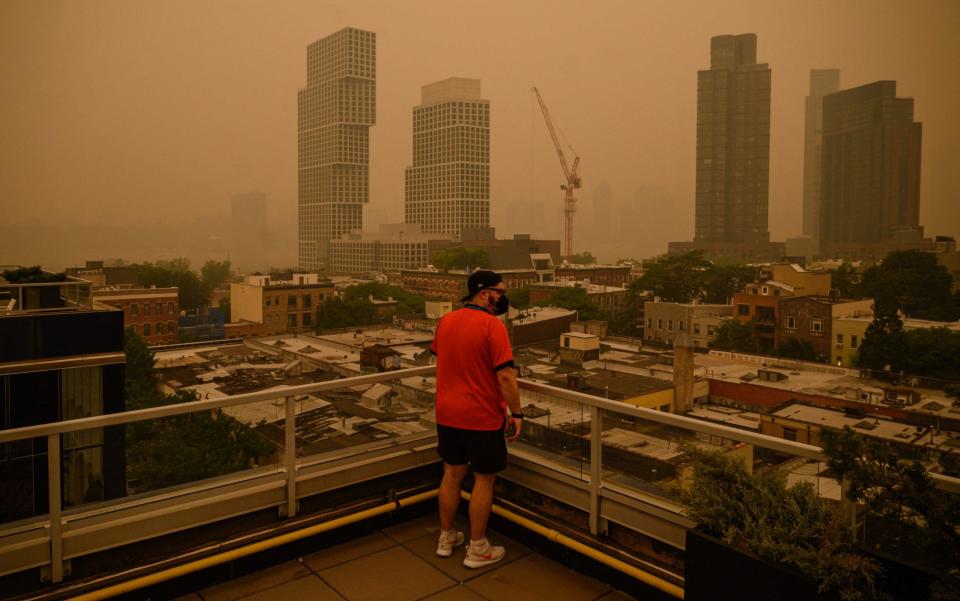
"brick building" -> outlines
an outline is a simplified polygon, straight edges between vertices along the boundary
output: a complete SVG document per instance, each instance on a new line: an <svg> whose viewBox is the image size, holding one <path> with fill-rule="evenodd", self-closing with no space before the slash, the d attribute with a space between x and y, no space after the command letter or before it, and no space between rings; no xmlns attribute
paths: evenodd
<svg viewBox="0 0 960 601"><path fill-rule="evenodd" d="M748 285L743 292L735 294L733 298L733 316L744 324L753 323L754 335L761 353L768 353L774 351L779 345L778 331L777 327L780 303L784 297L791 297L795 295L795 287L785 283L770 280L765 282Z"/></svg>
<svg viewBox="0 0 960 601"><path fill-rule="evenodd" d="M825 296L798 296L780 299L780 311L781 317L779 321L778 346L790 338L795 338L809 343L822 361L833 362L835 355L837 361L842 363L842 353L834 353L834 335L833 328L834 320L843 317L872 312L873 301L869 299L861 300L846 300ZM836 348L843 350L842 341Z"/></svg>
<svg viewBox="0 0 960 601"><path fill-rule="evenodd" d="M178 287L160 288L124 287L118 286L93 290L92 295L95 300L123 311L124 328L133 328L135 332L142 336L148 345L178 342L180 309L178 297Z"/></svg>
<svg viewBox="0 0 960 601"><path fill-rule="evenodd" d="M628 301L628 292L626 288L618 286L609 286L596 284L586 281L562 280L564 281L543 282L532 284L530 288L529 302L533 305L546 305L557 291L564 288L576 288L583 289L591 300L602 310L613 313L617 313L625 309Z"/></svg>
<svg viewBox="0 0 960 601"><path fill-rule="evenodd" d="M397 282L407 293L424 295L431 300L444 300L456 303L467 293L467 281L470 275L465 271L450 271L445 273L431 270L401 270ZM508 290L529 286L537 281L537 273L531 269L525 270L504 270L496 272L501 275Z"/></svg>
<svg viewBox="0 0 960 601"><path fill-rule="evenodd" d="M694 347L706 348L715 337L716 328L725 320L732 316L733 308L729 305L653 301L644 303L644 317L646 321L643 331L643 339L672 345L677 335L688 334Z"/></svg>
<svg viewBox="0 0 960 601"><path fill-rule="evenodd" d="M304 274L294 273L287 279L280 279L267 275L247 276L244 282L231 284L231 322L238 323L260 324L258 335L278 334L312 330L316 311L323 301L336 295L333 283L327 280L320 280L316 274ZM252 326L244 328L234 326L230 332L253 334L256 329Z"/></svg>

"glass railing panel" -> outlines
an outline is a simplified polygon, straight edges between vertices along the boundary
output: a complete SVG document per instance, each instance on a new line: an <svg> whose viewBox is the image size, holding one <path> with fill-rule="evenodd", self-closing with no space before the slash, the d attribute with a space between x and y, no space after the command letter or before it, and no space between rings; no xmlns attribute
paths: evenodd
<svg viewBox="0 0 960 601"><path fill-rule="evenodd" d="M148 493L176 486L200 482L208 479L276 465L282 461L283 401L281 397L279 409L273 400L241 406L224 408L138 422L123 426L124 433L119 442L105 443L105 447L111 454L116 449L123 450L124 466L125 495ZM277 428L275 417L278 413L281 420Z"/></svg>
<svg viewBox="0 0 960 601"><path fill-rule="evenodd" d="M585 480L590 476L590 407L580 403L553 396L521 390L521 403L525 417L522 426L520 439L512 444L518 449L536 455L539 464Z"/></svg>

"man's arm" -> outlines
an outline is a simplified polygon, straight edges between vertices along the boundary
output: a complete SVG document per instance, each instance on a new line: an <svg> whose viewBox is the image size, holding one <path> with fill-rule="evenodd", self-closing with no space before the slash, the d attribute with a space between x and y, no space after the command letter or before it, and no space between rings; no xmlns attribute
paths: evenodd
<svg viewBox="0 0 960 601"><path fill-rule="evenodd" d="M497 371L497 377L500 388L509 410L511 414L508 418L508 426L512 426L512 430L508 429L511 433L509 438L510 442L519 439L522 423L522 418L513 417L513 414L522 414L519 392L515 370L511 367L507 367Z"/></svg>

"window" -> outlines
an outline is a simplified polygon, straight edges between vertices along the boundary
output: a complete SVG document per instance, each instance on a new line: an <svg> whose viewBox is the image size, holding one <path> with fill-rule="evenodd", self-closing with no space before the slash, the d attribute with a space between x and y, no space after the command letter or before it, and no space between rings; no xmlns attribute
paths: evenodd
<svg viewBox="0 0 960 601"><path fill-rule="evenodd" d="M143 336L150 336L151 334L151 324L149 323L144 323L143 326Z"/></svg>
<svg viewBox="0 0 960 601"><path fill-rule="evenodd" d="M852 349L856 349L858 345L858 337L855 335L851 335L850 340L850 346Z"/></svg>
<svg viewBox="0 0 960 601"><path fill-rule="evenodd" d="M657 330L662 330L663 328L663 322L662 318L658 318L657 321Z"/></svg>
<svg viewBox="0 0 960 601"><path fill-rule="evenodd" d="M169 302L167 303L168 315L170 315L171 316L175 314L175 306L173 302Z"/></svg>
<svg viewBox="0 0 960 601"><path fill-rule="evenodd" d="M158 337L159 336L163 335L164 330L163 323L158 321L155 325L155 333Z"/></svg>
<svg viewBox="0 0 960 601"><path fill-rule="evenodd" d="M290 328L297 328L297 314L295 313L288 314L287 327Z"/></svg>
<svg viewBox="0 0 960 601"><path fill-rule="evenodd" d="M819 334L823 332L823 319L815 318L810 320L810 332Z"/></svg>
<svg viewBox="0 0 960 601"><path fill-rule="evenodd" d="M275 295L274 298L274 304L279 307L280 305L280 297L279 295Z"/></svg>
<svg viewBox="0 0 960 601"><path fill-rule="evenodd" d="M653 327L653 322L652 318L648 318L647 321L647 327L648 329L652 329Z"/></svg>
<svg viewBox="0 0 960 601"><path fill-rule="evenodd" d="M786 329L795 330L797 326L796 325L796 316L786 316L784 319L784 325Z"/></svg>
<svg viewBox="0 0 960 601"><path fill-rule="evenodd" d="M296 307L297 305L297 296L294 294L290 294L287 298L287 303L288 307Z"/></svg>
<svg viewBox="0 0 960 601"><path fill-rule="evenodd" d="M694 334L700 334L701 330L700 323L696 322L693 324L693 328Z"/></svg>
<svg viewBox="0 0 960 601"><path fill-rule="evenodd" d="M309 295L303 295L302 300L302 304L305 309L308 309L312 307L312 297Z"/></svg>
<svg viewBox="0 0 960 601"><path fill-rule="evenodd" d="M750 306L747 304L738 304L737 309L738 315L745 316L749 316L750 312Z"/></svg>
<svg viewBox="0 0 960 601"><path fill-rule="evenodd" d="M156 303L156 315L160 316L161 315L163 314L163 305L161 302L157 302L159 303Z"/></svg>
<svg viewBox="0 0 960 601"><path fill-rule="evenodd" d="M176 332L176 326L175 322L171 321L167 323L167 333L171 335L175 334Z"/></svg>
<svg viewBox="0 0 960 601"><path fill-rule="evenodd" d="M682 332L686 330L685 323L683 320L679 320L678 323L678 330Z"/></svg>
<svg viewBox="0 0 960 601"><path fill-rule="evenodd" d="M769 293L769 289L767 286L763 286L761 289L762 295L768 295Z"/></svg>
<svg viewBox="0 0 960 601"><path fill-rule="evenodd" d="M143 306L143 315L145 316L149 316L150 314L150 304L148 303L144 303Z"/></svg>
<svg viewBox="0 0 960 601"><path fill-rule="evenodd" d="M304 313L302 317L302 325L305 326L311 326L312 324L312 317L310 313Z"/></svg>
<svg viewBox="0 0 960 601"><path fill-rule="evenodd" d="M797 430L792 428L788 428L784 427L783 430L783 439L790 441L797 441Z"/></svg>
<svg viewBox="0 0 960 601"><path fill-rule="evenodd" d="M843 346L843 334L839 332L836 336L836 342L839 348Z"/></svg>
<svg viewBox="0 0 960 601"><path fill-rule="evenodd" d="M271 297L267 296L264 297L264 302L265 306L270 306L271 304Z"/></svg>
<svg viewBox="0 0 960 601"><path fill-rule="evenodd" d="M132 317L137 317L138 315L138 306L135 302L130 305L130 312Z"/></svg>
<svg viewBox="0 0 960 601"><path fill-rule="evenodd" d="M564 348L569 348L570 346L570 337L568 336L564 336L563 339L563 344Z"/></svg>
<svg viewBox="0 0 960 601"><path fill-rule="evenodd" d="M668 331L673 331L673 321L672 319L668 319Z"/></svg>
<svg viewBox="0 0 960 601"><path fill-rule="evenodd" d="M716 327L713 325L708 325L707 332L709 337L710 335L711 337L715 335Z"/></svg>

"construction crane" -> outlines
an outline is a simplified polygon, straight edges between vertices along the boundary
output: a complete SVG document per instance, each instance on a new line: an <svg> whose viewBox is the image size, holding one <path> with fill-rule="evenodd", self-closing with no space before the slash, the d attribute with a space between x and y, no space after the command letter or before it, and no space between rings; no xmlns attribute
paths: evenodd
<svg viewBox="0 0 960 601"><path fill-rule="evenodd" d="M548 110L537 88L532 86L532 91L536 96L560 161L566 181L560 188L565 191L564 206L564 216L565 224L563 244L563 256L568 262L572 262L573 256L573 218L576 211L576 200L574 196L574 190L581 187L581 181L578 171L580 158L564 136L564 140L574 157L572 167L569 167L557 134L557 130L551 118Z"/></svg>

